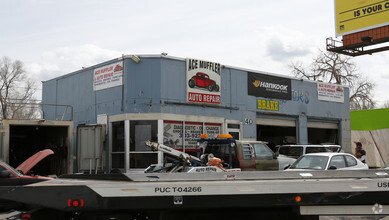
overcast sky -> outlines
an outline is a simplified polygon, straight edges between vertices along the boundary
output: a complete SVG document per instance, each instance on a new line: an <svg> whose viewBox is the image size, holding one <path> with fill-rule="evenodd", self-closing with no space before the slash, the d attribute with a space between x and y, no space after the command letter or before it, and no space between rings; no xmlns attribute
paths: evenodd
<svg viewBox="0 0 389 220"><path fill-rule="evenodd" d="M324 50L326 37L335 37L334 10L334 0L280 0L276 1L254 0L197 0L193 1L175 0L103 0L0 0L0 57L7 56L13 60L22 60L30 76L40 82L121 56L123 54L159 54L166 51L170 56L185 58L189 57L217 62L222 64L284 75L291 75L288 66L292 61L300 61L308 65L318 53L319 49ZM370 55L361 56L353 59L361 72L377 83L374 95L380 107L389 97L389 51Z"/></svg>

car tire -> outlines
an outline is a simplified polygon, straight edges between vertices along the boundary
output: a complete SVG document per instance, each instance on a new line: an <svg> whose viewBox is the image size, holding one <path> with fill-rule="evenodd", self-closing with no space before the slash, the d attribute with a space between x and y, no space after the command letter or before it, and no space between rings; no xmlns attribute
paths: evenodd
<svg viewBox="0 0 389 220"><path fill-rule="evenodd" d="M193 78L189 80L188 84L190 88L194 88L196 85L196 83L194 79Z"/></svg>
<svg viewBox="0 0 389 220"><path fill-rule="evenodd" d="M213 85L210 85L207 87L210 92L212 92L214 88L213 89Z"/></svg>
<svg viewBox="0 0 389 220"><path fill-rule="evenodd" d="M220 89L218 85L215 85L215 91L218 92L219 92L219 88Z"/></svg>

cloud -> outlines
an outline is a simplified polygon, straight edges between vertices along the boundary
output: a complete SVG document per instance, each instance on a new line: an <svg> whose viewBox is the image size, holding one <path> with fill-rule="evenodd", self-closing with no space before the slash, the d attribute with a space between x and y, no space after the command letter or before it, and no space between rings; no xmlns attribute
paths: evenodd
<svg viewBox="0 0 389 220"><path fill-rule="evenodd" d="M265 55L276 61L282 62L298 57L303 57L312 56L313 52L317 46L316 42L312 40L312 37L297 31L286 28L287 27L267 27L260 31L263 33L267 33L267 36L264 41Z"/></svg>
<svg viewBox="0 0 389 220"><path fill-rule="evenodd" d="M61 47L51 51L47 51L43 52L37 62L31 63L26 63L26 68L27 72L32 74L32 77L39 81L43 81L76 71L83 67L87 67L109 60L120 57L122 53L117 51L110 50L104 49L94 45L90 44L84 44L86 45Z"/></svg>

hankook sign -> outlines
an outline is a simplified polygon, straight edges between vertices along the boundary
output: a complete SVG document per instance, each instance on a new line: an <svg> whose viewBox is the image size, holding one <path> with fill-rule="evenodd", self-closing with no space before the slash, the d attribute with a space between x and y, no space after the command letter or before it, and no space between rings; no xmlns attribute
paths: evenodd
<svg viewBox="0 0 389 220"><path fill-rule="evenodd" d="M248 72L248 95L267 98L276 99L291 100L291 81L290 79L273 76L255 73Z"/></svg>

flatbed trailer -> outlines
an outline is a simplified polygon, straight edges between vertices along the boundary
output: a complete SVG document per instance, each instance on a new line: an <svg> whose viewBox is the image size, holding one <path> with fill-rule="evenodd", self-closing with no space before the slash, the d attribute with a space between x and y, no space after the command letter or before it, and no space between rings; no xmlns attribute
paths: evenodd
<svg viewBox="0 0 389 220"><path fill-rule="evenodd" d="M216 218L225 219L318 219L318 215L373 215L378 216L389 215L389 172L384 170L360 170L358 171L322 171L288 172L278 171L215 173L133 173L109 175L68 175L57 179L24 186L0 187L0 198L20 202L35 209L25 215L31 219L183 219L212 219Z"/></svg>

